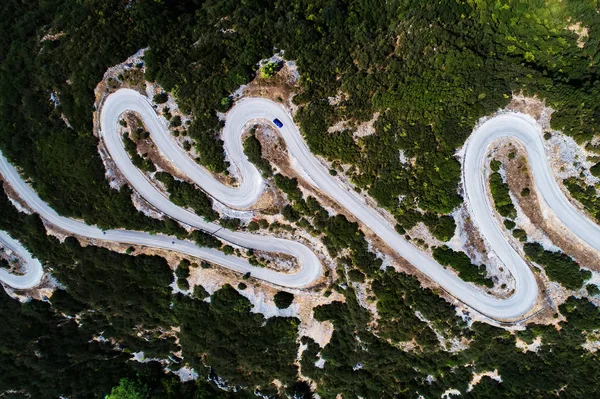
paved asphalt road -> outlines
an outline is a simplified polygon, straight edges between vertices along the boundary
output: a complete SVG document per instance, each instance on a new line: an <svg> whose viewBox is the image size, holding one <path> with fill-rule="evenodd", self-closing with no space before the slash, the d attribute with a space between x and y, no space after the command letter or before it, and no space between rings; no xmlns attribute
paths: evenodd
<svg viewBox="0 0 600 399"><path fill-rule="evenodd" d="M0 269L0 280L10 286L17 289L27 289L35 286L39 284L43 276L43 271L42 266L38 260L32 257L30 253L17 241L12 238L4 231L0 231L0 244L6 249L8 249L21 258L24 262L27 268L26 272L22 275L11 274L6 269Z"/></svg>
<svg viewBox="0 0 600 399"><path fill-rule="evenodd" d="M277 103L265 99L250 98L239 101L228 113L223 136L226 152L240 174L241 184L238 189L224 186L187 156L170 136L164 119L158 117L146 99L133 90L122 89L109 96L103 105L101 119L101 134L112 157L129 182L144 198L164 213L191 226L213 232L225 240L248 248L285 253L295 256L301 263L301 270L295 274L283 274L266 269L253 267L243 260L214 250L196 247L193 243L159 235L153 236L146 233L120 230L103 231L81 222L59 216L33 192L4 157L0 157L0 171L19 194L36 212L55 225L77 234L93 238L159 247L179 251L217 263L242 273L249 271L256 277L282 286L295 287L307 287L321 275L321 264L313 252L303 245L292 241L231 231L223 229L172 203L156 189L131 162L118 135L118 121L123 111L132 110L141 115L153 139L163 154L218 201L235 208L247 208L261 195L263 182L258 171L245 157L240 137L246 124L257 118L278 119L283 122L283 128L279 129L286 143L291 157L302 175L348 210L402 256L456 298L492 318L501 320L519 318L531 311L537 299L538 288L532 272L517 252L511 247L495 219L486 188L487 182L483 171L489 145L497 138L510 136L521 141L526 147L538 189L551 208L568 227L594 247L600 250L599 227L578 213L562 194L553 178L545 157L541 133L533 120L518 114L503 115L493 118L478 128L467 141L463 169L463 179L466 195L469 199L474 221L485 238L516 279L516 291L510 298L500 299L489 296L442 267L429 256L404 240L384 218L353 191L331 176L325 166L312 155L289 114Z"/></svg>
<svg viewBox="0 0 600 399"><path fill-rule="evenodd" d="M16 192L28 205L32 210L50 223L59 228L92 239L105 240L129 244L142 245L176 251L213 262L241 273L251 272L254 277L294 289L309 286L321 275L321 265L315 255L308 248L304 247L310 254L306 263L299 272L291 274L285 274L273 271L269 269L253 267L246 261L238 257L225 255L221 252L213 249L197 247L193 242L159 234L153 235L143 232L123 230L109 230L103 231L97 227L88 225L80 221L58 215L55 210L45 203L21 177L18 172L0 152L0 173ZM30 286L20 288L30 288L38 284L33 282ZM6 283L11 285L9 281L2 279ZM275 247L279 248L276 240Z"/></svg>

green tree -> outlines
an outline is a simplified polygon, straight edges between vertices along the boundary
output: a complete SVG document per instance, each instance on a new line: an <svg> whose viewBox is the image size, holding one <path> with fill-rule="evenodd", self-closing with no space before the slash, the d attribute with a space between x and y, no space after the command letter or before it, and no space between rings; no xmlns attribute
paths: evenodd
<svg viewBox="0 0 600 399"><path fill-rule="evenodd" d="M283 309L287 308L293 303L294 299L294 295L288 292L282 291L280 291L276 293L274 297L274 301L276 305L279 309Z"/></svg>
<svg viewBox="0 0 600 399"><path fill-rule="evenodd" d="M157 104L162 104L167 102L168 100L168 96L165 92L161 92L156 94L153 96L153 102Z"/></svg>
<svg viewBox="0 0 600 399"><path fill-rule="evenodd" d="M142 385L127 378L120 379L119 385L113 388L110 394L106 396L106 399L144 399L149 398L149 391L147 386Z"/></svg>
<svg viewBox="0 0 600 399"><path fill-rule="evenodd" d="M260 70L260 74L263 79L267 79L273 77L280 68L280 64L277 62L269 62L262 66Z"/></svg>

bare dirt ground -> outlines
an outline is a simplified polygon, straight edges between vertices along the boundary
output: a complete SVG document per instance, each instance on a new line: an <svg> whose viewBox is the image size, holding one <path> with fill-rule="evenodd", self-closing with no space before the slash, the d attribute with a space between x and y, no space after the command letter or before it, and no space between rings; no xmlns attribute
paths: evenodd
<svg viewBox="0 0 600 399"><path fill-rule="evenodd" d="M279 133L271 128L272 127L262 124L258 124L255 135L261 144L263 157L278 168L284 170L291 169L289 154L285 142Z"/></svg>
<svg viewBox="0 0 600 399"><path fill-rule="evenodd" d="M521 208L532 224L541 229L555 245L561 248L563 252L572 257L581 265L597 271L600 271L600 254L568 230L562 224L542 202L539 198L528 167L524 151L520 146L514 145L514 151L517 155L512 160L505 156L504 163L506 170L507 182L513 194L517 200ZM524 188L530 189L530 193L527 197L522 195ZM506 151L498 153L506 155Z"/></svg>
<svg viewBox="0 0 600 399"><path fill-rule="evenodd" d="M473 374L473 377L468 387L467 392L471 391L481 380L482 378L487 376L488 377L496 381L501 382L502 382L502 378L499 374L497 369L492 370L494 371L489 371L478 373Z"/></svg>
<svg viewBox="0 0 600 399"><path fill-rule="evenodd" d="M279 103L285 106L290 110L294 110L295 108L291 101L293 97L298 91L298 75L295 63L289 61L283 62L283 66L272 78L262 78L259 72L251 83L242 88L242 97L259 97L266 98Z"/></svg>
<svg viewBox="0 0 600 399"><path fill-rule="evenodd" d="M583 26L581 22L575 22L568 26L567 29L577 34L578 38L577 43L579 48L583 48L587 39L589 36L589 28L585 26Z"/></svg>
<svg viewBox="0 0 600 399"><path fill-rule="evenodd" d="M379 112L375 112L369 121L361 122L354 120L342 120L337 122L333 125L328 128L327 132L332 133L341 132L345 130L353 130L353 138L356 143L360 144L361 138L375 134L375 129L374 124L379 118L381 114ZM329 102L333 105L337 104L337 96L335 100Z"/></svg>
<svg viewBox="0 0 600 399"><path fill-rule="evenodd" d="M94 92L96 101L96 110L99 110L104 99L113 92L121 88L130 88L139 92L145 95L144 63L142 57L147 49L142 49L122 63L109 68L105 73L102 79L97 86ZM97 118L97 111L94 116Z"/></svg>
<svg viewBox="0 0 600 399"><path fill-rule="evenodd" d="M513 93L512 99L506 107L506 110L524 113L529 115L544 125L549 127L549 120L550 114L554 111L545 106L545 102L535 97L527 97L520 93Z"/></svg>
<svg viewBox="0 0 600 399"><path fill-rule="evenodd" d="M156 166L161 170L166 172L181 180L188 181L189 183L193 183L187 176L186 174L171 164L163 155L156 146L153 141L150 135L147 139L140 139L136 142L138 153L147 158ZM138 117L130 114L127 114L126 118L129 129L126 130L130 131L134 131L139 127L146 129L144 125L140 121Z"/></svg>
<svg viewBox="0 0 600 399"><path fill-rule="evenodd" d="M58 32L55 33L50 30L40 39L40 42L50 41L54 41L58 40L63 36L66 34L66 33L62 31Z"/></svg>

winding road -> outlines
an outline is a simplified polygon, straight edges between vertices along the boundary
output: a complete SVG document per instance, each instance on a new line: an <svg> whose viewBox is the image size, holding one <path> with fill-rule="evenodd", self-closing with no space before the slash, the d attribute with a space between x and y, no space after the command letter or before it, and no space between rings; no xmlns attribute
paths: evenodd
<svg viewBox="0 0 600 399"><path fill-rule="evenodd" d="M38 285L43 277L43 269L41 263L30 254L28 250L21 245L18 241L9 236L7 232L3 231L0 231L0 245L6 249L11 251L20 258L20 259L26 266L26 272L22 275L11 274L6 269L0 269L0 281L16 289L27 289Z"/></svg>
<svg viewBox="0 0 600 399"><path fill-rule="evenodd" d="M508 242L497 222L487 191L486 173L482 173L490 145L499 138L506 137L520 141L526 148L538 192L565 225L590 245L600 251L600 228L573 208L556 183L546 160L541 132L534 120L518 113L498 116L482 124L467 140L463 162L463 182L466 195L469 199L473 220L497 255L514 276L516 283L515 293L507 299L492 297L471 284L465 282L404 239L377 210L372 208L356 193L331 176L326 168L309 150L291 116L277 103L262 98L250 98L239 101L228 113L223 134L225 149L241 180L240 187L226 187L192 160L174 140L169 132L166 120L157 116L147 99L133 90L121 89L107 97L101 109L100 123L101 137L117 166L136 191L161 212L187 225L211 232L226 241L249 248L292 255L301 263L298 273L288 274L251 266L247 261L212 249L200 248L188 241L165 236L125 230L101 230L78 221L60 216L37 196L4 157L0 155L0 172L21 198L44 219L60 228L89 238L150 246L177 251L213 262L242 273L250 272L254 277L282 286L297 288L310 286L321 276L322 266L316 255L306 246L293 241L226 230L172 203L134 166L125 150L119 133L118 122L124 112L134 111L141 116L157 147L167 159L217 200L232 208L246 208L252 205L262 193L264 183L260 174L244 155L241 136L247 123L257 119L278 120L284 122L280 132L300 174L307 177L309 182L340 204L377 235L390 247L457 299L493 319L512 320L520 318L532 311L538 296L538 286L528 265ZM0 275L0 279L11 286L11 281Z"/></svg>

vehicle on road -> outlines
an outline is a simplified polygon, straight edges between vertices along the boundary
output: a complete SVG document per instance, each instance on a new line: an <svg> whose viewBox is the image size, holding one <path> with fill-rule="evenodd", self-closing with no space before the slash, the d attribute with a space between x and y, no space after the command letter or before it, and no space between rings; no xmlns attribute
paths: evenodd
<svg viewBox="0 0 600 399"><path fill-rule="evenodd" d="M283 127L283 123L278 119L276 117L273 121L273 122L278 128L282 128Z"/></svg>

